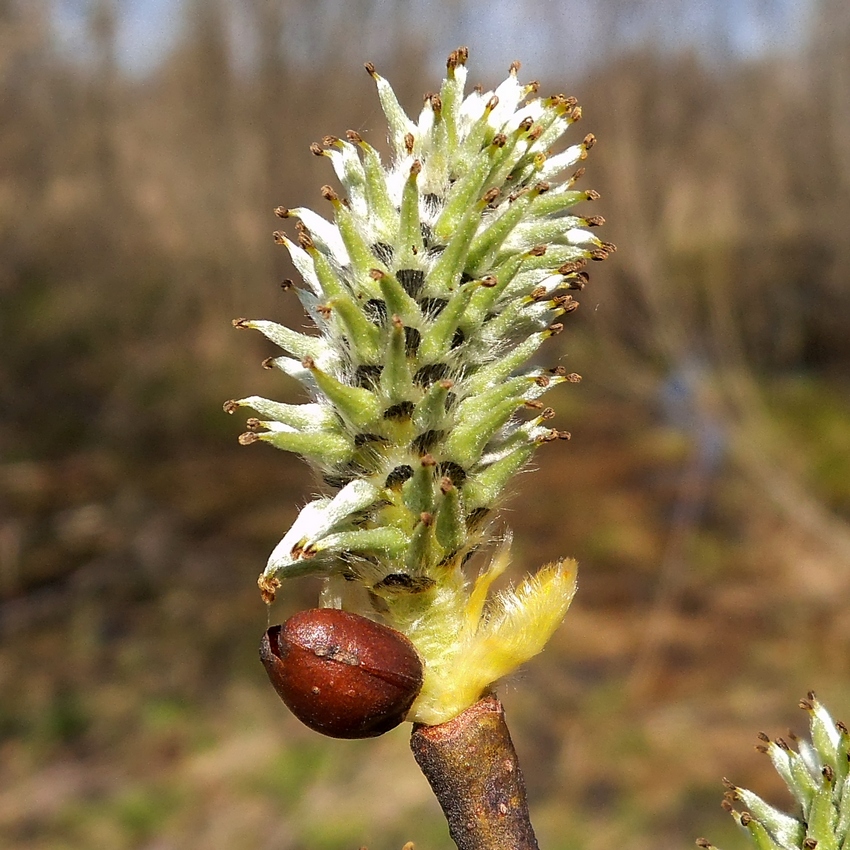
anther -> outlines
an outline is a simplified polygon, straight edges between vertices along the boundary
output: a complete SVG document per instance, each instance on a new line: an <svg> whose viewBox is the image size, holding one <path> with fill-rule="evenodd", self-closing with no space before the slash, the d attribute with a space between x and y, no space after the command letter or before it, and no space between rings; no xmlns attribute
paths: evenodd
<svg viewBox="0 0 850 850"><path fill-rule="evenodd" d="M290 217L290 211L287 207L279 206L274 209L274 213L278 218L284 219Z"/></svg>

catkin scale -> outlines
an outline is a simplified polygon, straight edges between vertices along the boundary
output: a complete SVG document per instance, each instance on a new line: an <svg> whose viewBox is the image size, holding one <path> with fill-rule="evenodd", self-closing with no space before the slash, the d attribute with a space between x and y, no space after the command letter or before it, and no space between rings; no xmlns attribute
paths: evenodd
<svg viewBox="0 0 850 850"><path fill-rule="evenodd" d="M283 624L270 627L261 639L260 656L273 686L283 701L302 722L315 731L336 738L367 738L383 734L402 722L420 691L423 679L422 663L412 643L401 633L363 617L336 609L321 608L298 612Z"/></svg>

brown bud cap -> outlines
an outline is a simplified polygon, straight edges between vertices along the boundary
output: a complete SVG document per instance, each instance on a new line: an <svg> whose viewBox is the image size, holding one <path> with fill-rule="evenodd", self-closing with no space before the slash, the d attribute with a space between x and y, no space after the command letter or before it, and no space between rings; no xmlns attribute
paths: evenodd
<svg viewBox="0 0 850 850"><path fill-rule="evenodd" d="M320 193L324 199L332 202L335 201L339 201L339 197L333 188L329 185L323 185L320 189Z"/></svg>
<svg viewBox="0 0 850 850"><path fill-rule="evenodd" d="M310 150L314 155L318 156L322 156L327 155L325 151L319 144L314 142L310 146Z"/></svg>
<svg viewBox="0 0 850 850"><path fill-rule="evenodd" d="M283 624L267 630L261 643L260 656L275 689L292 712L309 727L326 735L341 738L362 738L380 735L402 722L419 692L423 679L423 667L413 644L402 634L363 617L336 609L325 608L299 612Z"/></svg>
<svg viewBox="0 0 850 850"><path fill-rule="evenodd" d="M279 206L274 209L274 213L278 218L284 219L290 217L290 211L287 207Z"/></svg>
<svg viewBox="0 0 850 850"><path fill-rule="evenodd" d="M362 136L358 132L350 129L346 131L346 138L353 144L362 144L363 140Z"/></svg>

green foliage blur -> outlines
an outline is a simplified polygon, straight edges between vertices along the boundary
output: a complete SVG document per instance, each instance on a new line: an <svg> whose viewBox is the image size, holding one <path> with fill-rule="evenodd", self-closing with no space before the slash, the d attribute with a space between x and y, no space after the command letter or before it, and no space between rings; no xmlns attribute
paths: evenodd
<svg viewBox="0 0 850 850"><path fill-rule="evenodd" d="M143 74L124 67L121 46L129 5L113 0L75 4L84 26L78 53L59 47L60 0L0 0L0 840L3 850L350 848L449 847L437 805L407 751L405 727L375 741L333 742L300 727L277 700L255 655L266 623L315 603L315 583L293 583L267 616L255 584L267 556L317 482L289 455L235 444L243 423L222 413L223 401L254 394L295 401L297 389L259 364L274 351L257 336L234 332L229 320L240 315L305 325L295 297L277 284L294 273L271 240L275 205L323 207L318 187L334 178L308 143L352 128L383 148L382 116L362 61L373 60L414 114L426 89L438 86L449 49L470 45L470 81L492 86L517 57L546 92L575 94L585 110L581 128L597 137L581 186L602 192L592 209L610 222L599 232L620 251L593 272L579 309L543 356L585 376L552 400L573 443L543 447L532 473L521 476L504 519L516 532L515 577L563 554L580 560L579 595L552 647L500 690L524 767L541 846L557 849L688 847L699 834L726 848L745 845L720 807L722 775L787 805L766 760L752 749L756 732L806 728L795 700L812 687L839 719L850 703L850 286L850 13L839 0L815 0L793 46L778 42L757 54L732 51L726 25L689 27L690 2L608 2L551 4L530 0L486 13L482 4L187 0L172 47ZM788 5L770 1L748 10L767 33Z"/></svg>

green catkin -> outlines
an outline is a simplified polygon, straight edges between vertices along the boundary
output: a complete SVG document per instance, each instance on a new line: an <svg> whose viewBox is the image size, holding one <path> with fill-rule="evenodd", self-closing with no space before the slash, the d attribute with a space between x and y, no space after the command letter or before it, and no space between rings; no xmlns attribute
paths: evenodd
<svg viewBox="0 0 850 850"><path fill-rule="evenodd" d="M505 490L541 444L565 435L542 424L555 414L536 399L565 378L527 365L539 346L563 327L555 319L576 306L565 290L585 285L581 265L613 250L583 228L600 222L572 214L573 206L598 195L571 188L576 178L558 179L590 149L589 136L559 153L551 151L579 114L573 98L537 96L537 85L518 82L518 62L495 92L465 91L467 50L452 52L439 94L429 94L416 122L407 116L388 82L368 63L388 125L393 161L387 164L354 130L311 146L312 153L329 159L342 188L322 187L331 220L306 209L277 208L279 218L295 221L296 238L276 232L305 283L298 294L320 333L303 334L272 322L239 320L236 326L258 330L289 354L267 361L301 383L311 397L306 405L288 405L253 396L226 404L228 412L250 406L262 417L251 421L242 443L265 442L301 455L314 466L333 498L319 497L307 504L272 554L259 583L269 601L286 578L310 574L327 577L322 599L385 621L408 634L425 662L425 683L410 717L425 723L444 722L475 701L491 683L540 650L565 613L574 592L575 564L563 560L485 604L489 583L508 564L505 547L475 583L463 565L486 541ZM492 630L511 629L503 647Z"/></svg>
<svg viewBox="0 0 850 850"><path fill-rule="evenodd" d="M796 812L788 813L776 809L751 791L737 787L725 780L728 791L724 806L748 835L758 850L838 850L850 847L850 786L846 765L850 756L847 730L843 723L836 723L811 691L799 706L810 714L810 741L795 739L797 751L781 737L772 742L763 732L759 736L762 742L757 748L767 754L795 800ZM738 812L732 802L741 802L748 811ZM713 846L704 839L698 839L697 845L704 848Z"/></svg>

